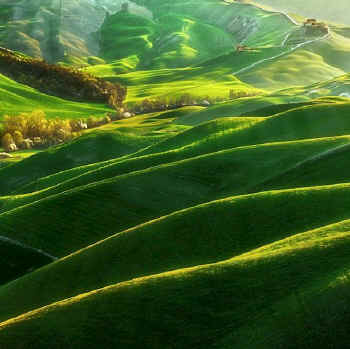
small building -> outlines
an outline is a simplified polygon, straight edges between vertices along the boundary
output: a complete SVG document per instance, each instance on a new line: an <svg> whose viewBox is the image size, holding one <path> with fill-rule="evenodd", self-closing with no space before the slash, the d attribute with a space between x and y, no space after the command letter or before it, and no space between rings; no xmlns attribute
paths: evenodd
<svg viewBox="0 0 350 349"><path fill-rule="evenodd" d="M307 19L303 24L306 30L306 33L310 34L319 33L323 33L327 34L329 32L329 28L327 24L323 22L319 22L315 19L309 18L311 19Z"/></svg>

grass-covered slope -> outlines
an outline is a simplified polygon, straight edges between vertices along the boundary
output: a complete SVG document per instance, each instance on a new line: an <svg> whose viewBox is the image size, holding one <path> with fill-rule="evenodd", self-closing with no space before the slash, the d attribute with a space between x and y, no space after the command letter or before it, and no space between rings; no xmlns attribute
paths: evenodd
<svg viewBox="0 0 350 349"><path fill-rule="evenodd" d="M269 192L228 198L181 211L122 232L87 248L77 252L27 276L0 288L0 303L3 310L0 319L5 319L47 304L107 285L139 277L192 266L216 262L247 252L308 230L349 218L349 201L343 199L348 196L349 185L336 185L325 187ZM298 238L302 243L306 239L302 236ZM13 294L19 294L18 298L13 298ZM26 289L26 294L22 294L22 289Z"/></svg>
<svg viewBox="0 0 350 349"><path fill-rule="evenodd" d="M297 98L301 96L306 96L310 98L313 98L325 96L335 96L333 97L327 97L328 99L332 98L333 99L348 99L350 95L350 74L345 74L330 80L318 82L311 85L294 88L284 89L286 90L281 91L282 94L293 95Z"/></svg>
<svg viewBox="0 0 350 349"><path fill-rule="evenodd" d="M348 100L345 100L338 103L322 103L314 105L308 105L285 111L271 116L264 119L260 122L252 122L238 128L232 128L229 122L224 119L214 120L210 122L201 124L197 127L184 132L175 137L167 139L139 152L138 155L147 154L169 150L173 150L179 147L198 147L202 152L206 148L215 146L217 151L229 147L245 146L280 141L286 141L302 139L344 135L348 133L349 121L347 113L350 107ZM212 135L206 138L200 133L210 132Z"/></svg>
<svg viewBox="0 0 350 349"><path fill-rule="evenodd" d="M286 36L296 28L294 23L282 15L267 12L256 7L243 4L234 4L230 5L217 1L180 1L148 2L136 1L139 5L147 7L153 14L153 20L127 12L120 12L107 18L101 30L101 54L106 59L106 63L89 67L86 71L109 80L121 82L129 88L128 101L138 100L151 96L173 97L188 92L197 99L203 99L207 96L227 98L231 89L241 94L252 95L258 94L260 91L242 83L234 77L234 72L251 63L283 53L286 49L280 46ZM236 51L236 45L242 42L259 49L249 58L243 59ZM224 65L221 57L228 57Z"/></svg>
<svg viewBox="0 0 350 349"><path fill-rule="evenodd" d="M307 292L318 294L317 287L327 291L332 278L328 275L335 272L344 273L344 266L349 238L348 232L341 233L316 234L305 241L290 239L277 245L271 245L266 248L222 262L141 278L111 286L56 303L2 323L0 327L0 340L9 347L16 348L35 345L36 348L71 346L93 347L100 346L122 346L132 348L154 348L167 346L172 348L213 347L226 339L226 347L230 347L233 341L231 337L241 328L258 318L260 314L268 311L275 303L277 299L284 299L286 295ZM286 340L282 331L273 336L281 341ZM286 302L279 309L280 313L287 310L290 303ZM247 348L251 337L241 339ZM338 321L327 331L337 331ZM317 323L313 322L310 327L316 327ZM55 322L55 333L51 330ZM53 335L59 330L60 336ZM36 333L35 339L29 334ZM312 339L318 340L315 334Z"/></svg>
<svg viewBox="0 0 350 349"><path fill-rule="evenodd" d="M46 254L39 250L36 250L12 240L6 238L0 235L0 260L2 268L0 279L0 285L3 285L9 282L46 264L50 263L55 259L51 256Z"/></svg>
<svg viewBox="0 0 350 349"><path fill-rule="evenodd" d="M329 80L349 72L350 66L348 59L350 51L350 40L333 32L326 38L308 44L293 51L293 43L287 44L291 52L274 60L264 62L248 70L237 74L238 78L245 82L264 89L275 90L291 86L309 85L317 82ZM316 40L313 38L308 38L305 40Z"/></svg>
<svg viewBox="0 0 350 349"><path fill-rule="evenodd" d="M306 35L301 24L283 14L260 8L247 3L211 1L178 1L153 2L135 1L141 6L146 6L153 14L153 19L130 12L119 12L107 18L101 30L101 53L105 59L104 63L87 67L86 71L109 80L121 82L129 88L128 102L134 102L149 97L160 97L178 96L182 93L190 93L196 99L202 99L207 96L226 98L231 89L241 94L254 95L260 93L256 88L274 90L295 86L309 85L324 80L332 79L349 71L350 67L347 57L349 53L350 42L339 26L331 26L330 34ZM252 49L244 52L236 52L237 44L243 44Z"/></svg>
<svg viewBox="0 0 350 349"><path fill-rule="evenodd" d="M348 102L304 106L265 118L225 118L206 123L139 151L137 147L146 146L140 141L149 142L149 138L135 138L135 149L113 147L121 136L94 132L69 144L50 151L44 152L1 170L0 175L4 177L3 194L9 194L12 190L21 193L21 186L25 185L22 195L5 196L1 198L1 208L0 225L4 235L29 243L50 253L61 256L122 230L172 212L220 198L254 191L258 187L264 190L263 184L318 158L327 158L327 154L337 151L348 144ZM331 184L342 182L336 174L325 182ZM76 168L73 165L111 159L111 160ZM109 154L103 140L111 140L113 151ZM33 168L28 178L23 178L23 168ZM104 150L99 158L97 151L91 151L93 146ZM39 170L44 178L37 183L29 184L40 175ZM60 222L47 231L47 225L55 220ZM53 173L69 168L73 168L58 175ZM71 159L71 165L67 166L66 158ZM123 159L113 158L121 155L126 155ZM102 223L97 217L105 217ZM336 138L319 138L329 136Z"/></svg>
<svg viewBox="0 0 350 349"><path fill-rule="evenodd" d="M88 133L74 142L42 153L4 169L15 178L28 166L43 166L42 178L29 178L13 188L18 194L1 197L0 227L2 234L57 256L72 254L0 287L0 341L10 348L60 346L96 347L96 345L154 348L168 346L174 348L201 347L225 348L287 346L294 333L282 313L298 320L295 328L302 329L306 322L314 333L320 332L332 344L338 329L347 330L345 308L331 301L340 294L345 303L343 285L338 286L337 277L346 273L349 238L349 182L341 164L345 164L349 146L348 103L346 98L326 98L288 106L282 96L280 106L272 98L268 103L252 102L249 107L257 109L257 117L227 117L209 121L165 139L154 137L155 127L167 129L171 125L167 120L186 118L188 110L139 116L137 120L124 120ZM342 327L339 320L325 323L310 315L309 309L321 316L323 310L315 299L323 301L328 311L344 320ZM93 140L88 161L75 164L85 144ZM131 136L131 125L138 126L153 124L143 136ZM308 347L317 347L320 335L306 335ZM121 146L122 133L127 142L136 145L133 149ZM105 137L113 140L110 153L106 154ZM66 168L64 160L68 153L73 162ZM52 328L61 332L53 342ZM215 108L218 114L224 113L224 106ZM103 149L103 156L95 158L98 149ZM37 336L35 340L29 335L35 328ZM274 336L265 337L266 329L273 332ZM347 341L340 332L338 341Z"/></svg>
<svg viewBox="0 0 350 349"><path fill-rule="evenodd" d="M253 2L259 5L269 5L275 9L283 11L287 11L291 13L313 18L315 17L333 22L343 23L350 24L349 19L347 15L350 9L349 3L345 0L338 0L337 2L333 3L326 0L310 0L306 2L299 0L293 0L292 2L287 0L262 0Z"/></svg>
<svg viewBox="0 0 350 349"><path fill-rule="evenodd" d="M275 110L270 110L263 115L255 113L255 111L264 108L276 106L286 105L290 108L294 108L300 106L295 103L307 103L308 98L303 96L281 95L275 94L277 95L269 95L241 98L235 100L211 106L205 109L192 112L177 120L175 122L179 124L194 126L210 120L217 119L218 117L231 116L238 116L242 114L246 116L270 116L284 110L278 110L276 113Z"/></svg>
<svg viewBox="0 0 350 349"><path fill-rule="evenodd" d="M161 3L152 1L145 3L139 2L140 5L145 5L153 14L153 21L149 19L126 12L120 12L107 18L101 30L102 40L101 39L102 55L110 59L126 58L137 55L140 67L153 67L171 68L191 65L211 59L232 51L235 45L245 39L249 39L249 43L270 44L277 43L284 33L292 29L295 25L282 15L270 14L256 7L239 4L228 5L222 2L205 0L200 2L195 0L189 1L178 0L178 1L165 1Z"/></svg>
<svg viewBox="0 0 350 349"><path fill-rule="evenodd" d="M37 191L21 195L3 197L3 203L0 209L1 213L78 187L82 189L90 183L97 183L106 184L105 180L109 179L113 181L114 185L121 181L125 183L125 190L136 185L131 183L142 181L141 177L147 177L143 191L152 190L152 180L160 185L157 191L170 196L172 191L176 194L178 185L182 184L183 190L183 202L192 192L196 192L196 200L200 200L248 192L257 185L284 173L287 169L291 170L303 163L310 162L314 159L322 158L323 154L329 154L348 147L349 137L336 137L295 142L271 143L258 146L239 147L196 157L192 157L183 151L163 153L120 161L114 160L100 163L100 166L90 166L64 171L61 178L50 176L19 189L17 192L28 191L36 185ZM39 189L37 185L46 185L45 189ZM265 158L274 158L266 164ZM188 156L188 160L177 160L186 156ZM168 180L164 180L164 174L168 176ZM148 181L150 188L146 189ZM169 181L172 185L168 186ZM196 189L190 190L191 187Z"/></svg>
<svg viewBox="0 0 350 349"><path fill-rule="evenodd" d="M36 90L25 85L16 82L0 74L0 97L1 101L0 110L0 118L6 114L12 115L22 112L30 112L34 109L39 109L44 111L50 117L76 118L89 116L90 115L103 115L111 110L107 106L100 104L90 103L79 103L65 100L55 97L43 94Z"/></svg>
<svg viewBox="0 0 350 349"><path fill-rule="evenodd" d="M102 39L101 44L102 50L101 55L106 59L131 59L132 56L137 56L139 66L151 67L166 67L170 68L181 67L198 62L212 57L213 53L209 43L215 43L216 50L215 54L223 53L232 49L234 41L230 34L221 29L199 21L194 18L189 17L187 18L179 14L165 13L155 22L145 18L128 13L121 12L109 17L104 24L101 30ZM206 40L202 40L205 36Z"/></svg>
<svg viewBox="0 0 350 349"><path fill-rule="evenodd" d="M102 5L117 12L124 1L101 1L73 0L65 10L60 39L63 46L74 41L86 57L64 56L64 64L84 65L87 72L128 87L128 105L156 96L169 102L189 92L194 105L166 111L141 114L85 131L71 142L39 152L20 161L13 159L0 167L0 250L4 271L0 280L0 347L12 349L23 348L209 348L346 348L349 344L349 269L350 173L347 169L350 144L350 93L348 56L350 44L346 28L332 24L330 34L311 37L291 18L244 2L208 0L134 0L117 13L99 12ZM101 105L75 103L48 96L0 76L1 115L42 108L51 117L84 117L106 113L108 109ZM17 15L27 19L11 24L11 30L24 34L29 27L30 17L48 16L49 2L29 0L27 8ZM0 43L9 32L10 11L0 11ZM84 14L85 34L79 34L82 21L66 19L68 7L72 16ZM51 20L46 17L30 27L37 33ZM237 44L246 44L251 50L236 52ZM100 52L101 57L88 57L91 51ZM99 13L92 25L91 12Z"/></svg>
<svg viewBox="0 0 350 349"><path fill-rule="evenodd" d="M205 98L209 97L214 99L218 97L228 99L230 90L234 90L243 95L251 96L262 94L262 90L242 82L233 75L231 69L224 67L215 69L203 67L190 67L171 69L167 68L148 70L133 71L122 74L118 74L113 68L105 65L102 66L97 66L86 68L85 71L113 82L117 82L128 87L128 94L127 101L132 103L141 102L146 98L156 98L158 97L172 99L189 94L198 102L202 102Z"/></svg>
<svg viewBox="0 0 350 349"><path fill-rule="evenodd" d="M145 137L135 136L118 132L98 131L90 133L78 138L67 144L62 145L37 154L27 159L0 170L0 177L2 178L0 186L0 191L7 194L19 187L29 183L38 178L46 176L64 170L79 166L98 162L122 156L136 151L152 143L152 137Z"/></svg>
<svg viewBox="0 0 350 349"><path fill-rule="evenodd" d="M300 163L293 168L289 169L277 176L272 178L265 182L260 184L258 187L253 188L254 191L260 188L278 189L283 188L302 186L325 185L336 182L341 183L349 182L350 175L348 171L348 162L349 148L346 146L341 146L331 151L326 151L325 153Z"/></svg>

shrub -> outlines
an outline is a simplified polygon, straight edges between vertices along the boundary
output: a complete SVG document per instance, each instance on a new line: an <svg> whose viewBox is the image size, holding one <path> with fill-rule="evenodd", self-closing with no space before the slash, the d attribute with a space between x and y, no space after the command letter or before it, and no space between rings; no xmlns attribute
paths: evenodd
<svg viewBox="0 0 350 349"><path fill-rule="evenodd" d="M88 128L93 128L98 126L98 119L96 117L90 116L87 120L87 124Z"/></svg>
<svg viewBox="0 0 350 349"><path fill-rule="evenodd" d="M22 146L24 139L23 135L22 135L21 131L16 130L15 132L14 130L13 136L13 140L15 144L19 147L23 147Z"/></svg>
<svg viewBox="0 0 350 349"><path fill-rule="evenodd" d="M112 121L110 117L107 115L103 118L104 125L105 124L107 124L111 122Z"/></svg>
<svg viewBox="0 0 350 349"><path fill-rule="evenodd" d="M14 144L14 141L12 135L9 133L5 133L5 135L3 136L1 141L2 145L2 146L6 152L10 152L11 150L11 144Z"/></svg>
<svg viewBox="0 0 350 349"><path fill-rule="evenodd" d="M30 113L24 113L14 116L5 116L0 136L3 135L2 140L2 145L6 151L13 151L17 148L30 149L32 146L37 147L44 147L53 145L67 141L80 134L80 131L88 128L92 128L109 123L112 121L111 115L107 114L103 118L98 118L91 116L86 120L65 120L57 118L55 119L48 119L43 111L37 110ZM117 116L119 115L119 111L117 110ZM12 143L13 147L9 147Z"/></svg>

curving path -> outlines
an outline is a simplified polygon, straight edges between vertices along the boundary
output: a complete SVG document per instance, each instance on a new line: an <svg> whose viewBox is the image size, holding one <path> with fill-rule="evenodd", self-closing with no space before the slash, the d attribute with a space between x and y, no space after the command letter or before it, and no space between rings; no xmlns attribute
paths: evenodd
<svg viewBox="0 0 350 349"><path fill-rule="evenodd" d="M236 75L245 72L263 63L279 58L296 50L306 45L319 41L327 39L330 35L330 30L328 33L321 37L311 40L306 41L295 46L277 55L267 58L263 59L252 64L237 71L231 74ZM290 34L291 33L289 33L282 43L282 47L286 42Z"/></svg>
<svg viewBox="0 0 350 349"><path fill-rule="evenodd" d="M306 41L295 46L279 54L272 57L266 58L256 62L231 74L236 75L245 72L263 63L279 58L300 48L308 44L327 39L330 35L330 30L328 30L328 33L321 37L311 40ZM296 26L302 25L294 19L287 13L283 11L271 10L266 9L261 7L257 4L246 4L242 3L241 5L248 6L252 6L260 8L263 11L267 13L272 13L279 14L285 17ZM292 33L288 33L281 44L281 48L285 46L291 34ZM229 0L222 0L229 5L233 3Z"/></svg>
<svg viewBox="0 0 350 349"><path fill-rule="evenodd" d="M0 241L1 241L13 244L21 247L25 249L34 251L40 254L50 258L54 261L58 259L58 258L47 253L39 249L34 248L26 245L18 241L8 238L9 237L0 236Z"/></svg>

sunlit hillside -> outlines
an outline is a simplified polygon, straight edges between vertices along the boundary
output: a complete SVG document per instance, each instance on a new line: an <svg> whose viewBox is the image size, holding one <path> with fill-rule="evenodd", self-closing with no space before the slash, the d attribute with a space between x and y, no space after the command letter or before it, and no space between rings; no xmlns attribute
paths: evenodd
<svg viewBox="0 0 350 349"><path fill-rule="evenodd" d="M285 349L349 348L349 327L350 167L350 37L345 18L349 11L346 1L335 3L265 0L260 2L207 0L73 0L18 0L11 2L0 0L0 262L0 349L124 348L129 349ZM312 15L315 21L303 22Z"/></svg>
<svg viewBox="0 0 350 349"><path fill-rule="evenodd" d="M350 25L350 22L348 14L350 10L350 5L348 1L344 0L338 0L334 2L330 2L326 0L310 0L306 1L294 0L290 1L286 0L261 0L257 1L253 0L252 2L257 3L264 5L268 5L278 10L286 11L290 12L294 14L298 14L307 17L317 17L323 20L345 24Z"/></svg>

